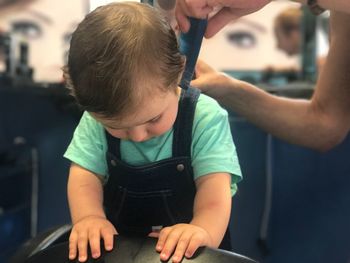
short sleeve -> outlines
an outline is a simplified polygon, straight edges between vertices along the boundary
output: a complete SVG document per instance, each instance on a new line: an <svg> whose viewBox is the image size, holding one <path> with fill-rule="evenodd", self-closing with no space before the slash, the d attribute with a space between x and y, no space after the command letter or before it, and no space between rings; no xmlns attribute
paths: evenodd
<svg viewBox="0 0 350 263"><path fill-rule="evenodd" d="M202 94L197 104L193 129L192 150L192 163L195 179L206 174L222 172L229 173L231 174L231 190L233 194L236 190L235 184L241 180L242 176L240 166L230 128L227 111L220 107L216 101Z"/></svg>
<svg viewBox="0 0 350 263"><path fill-rule="evenodd" d="M105 154L107 149L105 136L103 126L96 121L91 117L89 113L85 112L82 117L78 125L75 130L72 140L65 153L64 157L86 169L96 174L104 177L107 176L107 166Z"/></svg>

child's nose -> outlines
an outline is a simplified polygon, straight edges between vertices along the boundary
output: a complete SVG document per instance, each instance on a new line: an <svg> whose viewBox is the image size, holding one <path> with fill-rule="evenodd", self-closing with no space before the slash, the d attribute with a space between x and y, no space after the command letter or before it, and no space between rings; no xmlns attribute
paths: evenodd
<svg viewBox="0 0 350 263"><path fill-rule="evenodd" d="M135 127L133 128L128 130L127 134L129 139L135 142L141 142L146 140L147 138L147 134L148 134L146 130L142 127Z"/></svg>

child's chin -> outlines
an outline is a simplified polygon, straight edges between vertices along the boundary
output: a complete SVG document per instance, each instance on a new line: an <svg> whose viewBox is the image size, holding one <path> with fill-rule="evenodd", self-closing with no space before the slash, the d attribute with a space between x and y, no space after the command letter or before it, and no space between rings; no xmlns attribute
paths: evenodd
<svg viewBox="0 0 350 263"><path fill-rule="evenodd" d="M125 140L129 140L135 143L140 143L145 142L153 138L154 137L147 137L147 138L140 140L125 139Z"/></svg>

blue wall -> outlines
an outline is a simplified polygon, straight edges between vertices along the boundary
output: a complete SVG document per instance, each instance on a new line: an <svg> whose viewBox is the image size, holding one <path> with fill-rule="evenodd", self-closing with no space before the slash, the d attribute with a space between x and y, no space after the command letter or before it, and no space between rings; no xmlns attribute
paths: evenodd
<svg viewBox="0 0 350 263"><path fill-rule="evenodd" d="M350 165L350 135L341 145L326 153L321 153L298 146L291 145L266 134L245 120L231 113L231 126L244 176L243 182L239 184L239 194L234 198L232 215L233 219L233 240L235 251L267 263L296 263L312 262L323 263L333 262L342 263L348 263L350 259ZM261 240L260 232L263 221L267 224L266 236ZM270 183L271 191L267 184L268 178ZM267 221L262 220L267 215Z"/></svg>
<svg viewBox="0 0 350 263"><path fill-rule="evenodd" d="M38 208L36 229L39 233L53 226L61 225L70 221L66 195L66 187L69 163L62 156L70 140L80 114L72 103L63 87L48 88L36 87L8 88L0 86L0 182L5 182L5 178L13 178L6 180L6 188L11 195L7 194L7 199L1 198L0 207L4 209L0 215L0 241L6 238L6 242L0 242L0 262L4 263L9 255L23 242L30 237L31 201L31 196L28 192L31 188L32 164L32 149L37 153L38 183ZM25 158L28 169L18 170L22 166L17 163L22 163ZM19 199L17 193L26 191L26 195ZM22 137L20 145L13 142ZM9 158L14 160L8 162Z"/></svg>

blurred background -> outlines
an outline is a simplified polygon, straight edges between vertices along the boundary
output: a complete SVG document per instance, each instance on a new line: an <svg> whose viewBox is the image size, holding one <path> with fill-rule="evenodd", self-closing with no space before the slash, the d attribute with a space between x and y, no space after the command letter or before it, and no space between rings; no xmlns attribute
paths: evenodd
<svg viewBox="0 0 350 263"><path fill-rule="evenodd" d="M81 113L63 85L61 67L65 64L71 34L84 15L98 6L113 1L83 0L0 0L0 263L8 262L24 242L44 232L70 223L66 194L66 186L69 163L63 157ZM283 142L264 132L233 112L230 112L230 122L244 178L233 201L231 225L234 251L265 263L325 262L350 263L350 165L350 139L346 139L343 143L327 153L321 153ZM315 17L297 3L279 0L274 1L258 12L232 22L214 37L203 41L200 57L215 68L237 78L250 82L267 91L280 96L307 99L312 96L315 82L327 55L329 38L328 13ZM168 10L167 14L175 27L172 11ZM151 4L159 6L157 2Z"/></svg>

